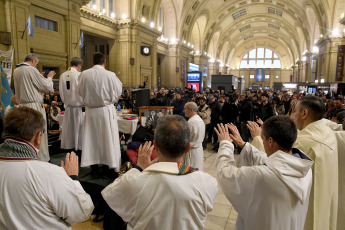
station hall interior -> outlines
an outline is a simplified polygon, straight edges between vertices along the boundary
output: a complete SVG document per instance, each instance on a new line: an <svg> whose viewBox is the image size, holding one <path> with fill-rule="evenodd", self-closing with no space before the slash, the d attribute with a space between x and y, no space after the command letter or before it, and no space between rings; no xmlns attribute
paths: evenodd
<svg viewBox="0 0 345 230"><path fill-rule="evenodd" d="M233 75L243 79L245 88L256 86L263 88L272 88L275 82L327 83L344 82L344 64L345 0L237 0L125 0L44 0L0 0L0 50L6 51L14 48L14 65L22 62L26 54L32 52L40 57L39 69L55 70L58 76L66 70L71 57L80 57L84 60L83 70L92 67L92 54L96 52L104 53L107 58L107 69L116 73L125 88L136 88L145 82L147 87L153 89L163 87L187 87L186 81L190 63L198 65L198 69L203 73L203 87L211 86L212 75ZM27 33L23 33L29 14L31 17L35 32L33 37L29 37ZM264 75L258 78L257 69L264 69ZM80 47L82 31L83 48Z"/></svg>
<svg viewBox="0 0 345 230"><path fill-rule="evenodd" d="M200 88L212 87L212 76L226 75L239 82L234 89L273 89L276 85L279 89L304 90L313 89L319 86L328 91L342 83L345 91L345 0L0 0L0 51L8 51L14 49L12 68L23 61L27 53L35 53L39 58L38 68L40 72L55 70L54 87L59 86L59 76L67 70L73 57L80 57L83 61L82 71L93 67L92 55L98 51L106 56L106 69L115 73L122 83L123 89L135 89L144 85L149 89L156 90L162 88L188 88L188 72L196 71L201 73ZM207 217L204 229L234 229L237 216L236 212L219 187L219 192L214 205L214 209ZM216 152L206 149L204 153L204 170L216 178ZM102 229L101 223L88 222L71 226L73 230L84 229ZM29 36L26 25L29 15L32 21L34 32L33 36Z"/></svg>

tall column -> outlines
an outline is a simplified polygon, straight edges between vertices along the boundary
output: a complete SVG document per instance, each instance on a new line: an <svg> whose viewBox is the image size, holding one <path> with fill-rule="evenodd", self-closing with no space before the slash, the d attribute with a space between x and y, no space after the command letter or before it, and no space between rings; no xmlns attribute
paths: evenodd
<svg viewBox="0 0 345 230"><path fill-rule="evenodd" d="M157 88L158 81L157 74L157 40L155 39L153 43L153 45L151 51L151 55L152 71L152 76L151 87L153 88Z"/></svg>

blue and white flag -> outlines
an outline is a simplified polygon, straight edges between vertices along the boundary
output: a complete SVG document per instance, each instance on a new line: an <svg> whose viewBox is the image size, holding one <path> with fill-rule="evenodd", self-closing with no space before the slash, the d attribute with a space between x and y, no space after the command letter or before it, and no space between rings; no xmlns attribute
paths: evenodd
<svg viewBox="0 0 345 230"><path fill-rule="evenodd" d="M28 29L28 34L32 39L33 37L34 31L31 19L31 16L30 13L27 21L26 26Z"/></svg>
<svg viewBox="0 0 345 230"><path fill-rule="evenodd" d="M13 103L11 103L12 92L10 88L9 82L7 80L5 72L2 67L1 62L0 63L0 76L1 80L0 93L1 91L0 100L0 105L1 111L0 116L4 117L5 108L8 106L9 106Z"/></svg>
<svg viewBox="0 0 345 230"><path fill-rule="evenodd" d="M84 44L83 30L82 32L81 30L80 39L80 48L83 48Z"/></svg>

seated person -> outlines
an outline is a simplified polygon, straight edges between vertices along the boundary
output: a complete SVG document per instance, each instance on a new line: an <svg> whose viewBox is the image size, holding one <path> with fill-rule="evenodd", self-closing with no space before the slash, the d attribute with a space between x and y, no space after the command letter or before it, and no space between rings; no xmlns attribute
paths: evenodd
<svg viewBox="0 0 345 230"><path fill-rule="evenodd" d="M211 211L218 191L216 179L208 174L183 164L183 155L189 151L190 147L190 133L187 121L182 116L174 115L159 118L155 133L154 145L151 146L151 142L146 142L144 146L140 146L138 159L136 168L133 168L113 182L102 191L102 196L111 208L126 222L128 222L127 229L148 229L152 230L157 229L172 230L181 229L203 229L207 214ZM150 159L153 148L157 151L159 162Z"/></svg>
<svg viewBox="0 0 345 230"><path fill-rule="evenodd" d="M5 115L3 136L5 140L4 144L0 145L0 229L71 229L71 224L81 222L89 219L94 207L91 198L83 189L80 183L76 180L78 175L78 158L73 152L66 155L65 162L61 161L62 167L38 160L38 152L45 127L45 121L41 113L28 107L23 106L18 108L13 108Z"/></svg>
<svg viewBox="0 0 345 230"><path fill-rule="evenodd" d="M220 141L219 151L216 159L217 177L221 187L225 195L238 213L236 225L237 230L248 229L246 230L259 229L266 230L289 229L304 229L305 222L308 209L310 191L312 184L312 169L313 161L298 149L293 149L292 146L297 137L297 129L292 119L287 116L273 116L263 123L261 135L266 153L261 152L250 144L243 141L236 127L232 124L225 125L219 124L215 130ZM242 148L240 156L236 163L234 159L234 147L232 142ZM228 134L228 127L232 134Z"/></svg>

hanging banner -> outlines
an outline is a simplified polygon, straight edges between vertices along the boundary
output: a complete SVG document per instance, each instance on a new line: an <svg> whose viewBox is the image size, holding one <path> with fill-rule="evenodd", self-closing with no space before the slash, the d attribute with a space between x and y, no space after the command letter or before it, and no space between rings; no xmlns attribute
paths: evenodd
<svg viewBox="0 0 345 230"><path fill-rule="evenodd" d="M12 71L13 57L14 49L12 49L8 51L1 51L0 49L0 60L2 68L5 74L9 84L10 84L11 80Z"/></svg>
<svg viewBox="0 0 345 230"><path fill-rule="evenodd" d="M264 70L263 68L260 68L256 69L256 81L259 82L263 82L264 80Z"/></svg>
<svg viewBox="0 0 345 230"><path fill-rule="evenodd" d="M185 64L185 60L181 60L181 82L185 82L185 68L186 70Z"/></svg>
<svg viewBox="0 0 345 230"><path fill-rule="evenodd" d="M337 59L336 76L335 81L343 81L344 71L344 67L345 49L345 45L339 45L338 48Z"/></svg>

